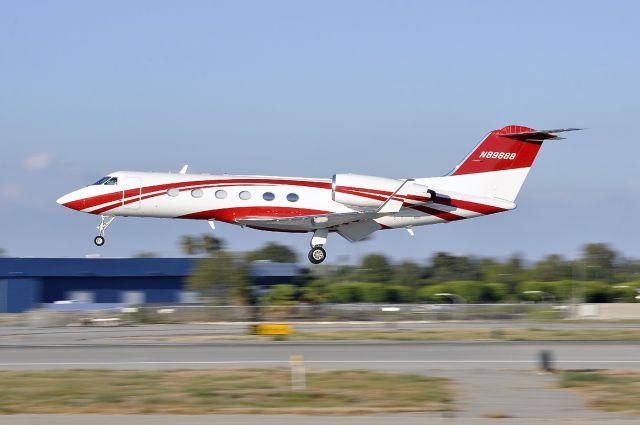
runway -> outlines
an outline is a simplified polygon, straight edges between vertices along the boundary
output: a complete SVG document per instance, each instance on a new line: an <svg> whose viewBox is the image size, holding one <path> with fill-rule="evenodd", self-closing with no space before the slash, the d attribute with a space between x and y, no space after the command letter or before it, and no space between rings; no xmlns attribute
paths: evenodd
<svg viewBox="0 0 640 425"><path fill-rule="evenodd" d="M5 329L0 355L0 370L103 369L135 370L287 367L291 355L303 355L308 369L361 369L424 374L452 379L459 391L455 420L439 414L380 415L361 417L232 416L154 417L154 423L161 424L183 423L197 425L211 422L234 425L257 422L287 424L300 423L333 423L338 424L399 422L406 423L440 423L481 424L495 423L489 417L494 411L507 416L500 423L515 425L543 422L562 424L607 423L625 425L636 424L637 418L587 409L584 400L574 393L557 388L557 377L552 374L542 374L537 371L540 351L550 350L557 369L583 369L640 368L640 342L596 342L574 341L542 342L460 342L336 341L298 342L288 341L191 343L187 344L130 341L126 337L144 334L169 335L180 333L200 334L209 330L198 326L148 326L141 329L56 329L52 332L35 329ZM85 423L87 416L61 415L19 415L10 417L7 423L18 425L37 423L58 424ZM91 416L91 422L104 424L143 423L149 416ZM116 335L123 338L110 338L105 335Z"/></svg>
<svg viewBox="0 0 640 425"><path fill-rule="evenodd" d="M557 368L566 369L640 368L640 343L634 342L352 342L295 343L291 342L235 343L227 342L215 344L183 345L178 344L63 345L5 346L0 351L0 369L9 370L94 368L123 369L227 368L287 366L291 355L303 355L308 366L318 368L340 368L402 371L447 370L529 370L537 367L539 354L543 349L551 351Z"/></svg>

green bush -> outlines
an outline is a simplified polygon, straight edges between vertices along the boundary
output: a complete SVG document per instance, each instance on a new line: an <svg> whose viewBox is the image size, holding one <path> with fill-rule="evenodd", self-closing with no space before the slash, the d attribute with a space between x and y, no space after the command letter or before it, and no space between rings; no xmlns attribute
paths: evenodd
<svg viewBox="0 0 640 425"><path fill-rule="evenodd" d="M562 281L538 282L533 281L525 282L518 287L518 295L521 299L533 301L549 301L552 297L551 301L565 301L571 299L572 285L572 281L568 280ZM575 281L573 284L575 285L574 290L577 297L581 293L584 283ZM523 294L527 291L541 291L550 295L538 294Z"/></svg>
<svg viewBox="0 0 640 425"><path fill-rule="evenodd" d="M394 285L386 288L386 297L385 301L391 303L405 303L414 301L414 296L413 291L410 287L402 285Z"/></svg>
<svg viewBox="0 0 640 425"><path fill-rule="evenodd" d="M480 301L487 303L495 303L503 301L507 298L509 292L506 284L498 283L485 283L481 285L481 296Z"/></svg>
<svg viewBox="0 0 640 425"><path fill-rule="evenodd" d="M357 283L356 285L360 286L363 295L363 299L362 301L370 303L381 303L387 301L387 289L385 285L381 283Z"/></svg>
<svg viewBox="0 0 640 425"><path fill-rule="evenodd" d="M383 303L387 302L392 303L403 303L413 301L413 292L411 288L403 285L386 285L381 283L365 282L343 282L330 285L329 290L329 301L336 303Z"/></svg>
<svg viewBox="0 0 640 425"><path fill-rule="evenodd" d="M296 301L297 289L294 285L286 284L280 284L272 286L268 294L263 298L263 303L271 305L285 305L294 304Z"/></svg>
<svg viewBox="0 0 640 425"><path fill-rule="evenodd" d="M610 297L611 301L616 302L635 302L635 296L637 295L636 288L631 285L627 284L614 284L610 289Z"/></svg>
<svg viewBox="0 0 640 425"><path fill-rule="evenodd" d="M426 286L419 288L414 297L414 301L425 302L447 303L454 302L459 303L463 301L467 303L487 303L503 301L508 295L508 290L507 285L500 283L485 283L473 281L458 281L434 285ZM452 297L437 295L439 293L452 293L463 299L452 300Z"/></svg>
<svg viewBox="0 0 640 425"><path fill-rule="evenodd" d="M332 284L329 288L329 298L331 302L338 303L358 303L364 301L364 291L361 285L363 284L348 282Z"/></svg>
<svg viewBox="0 0 640 425"><path fill-rule="evenodd" d="M436 285L432 285L421 287L416 293L416 300L422 302L443 302L443 298L434 294L449 292L449 288L444 284L438 284Z"/></svg>
<svg viewBox="0 0 640 425"><path fill-rule="evenodd" d="M584 301L588 303L605 303L609 302L613 299L612 294L612 290L609 284L598 282L591 282L586 285L584 292Z"/></svg>

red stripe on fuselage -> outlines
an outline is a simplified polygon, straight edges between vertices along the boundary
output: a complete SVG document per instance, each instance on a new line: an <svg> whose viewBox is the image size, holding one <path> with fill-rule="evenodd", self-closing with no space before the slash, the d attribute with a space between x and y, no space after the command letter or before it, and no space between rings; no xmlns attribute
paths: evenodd
<svg viewBox="0 0 640 425"><path fill-rule="evenodd" d="M72 201L64 204L67 207L78 210L93 208L106 203L114 203L120 201L124 198L126 203L126 198L135 197L132 202L138 201L137 195L141 194L144 195L154 192L167 190L171 188L180 188L202 185L230 185L253 184L278 185L289 185L296 186L313 187L325 189L331 189L331 183L327 182L284 179L243 178L245 179L197 180L184 182L178 182L149 186L131 189L124 191L113 192ZM91 212L97 214L121 205L117 204L106 209L102 208L98 211Z"/></svg>
<svg viewBox="0 0 640 425"><path fill-rule="evenodd" d="M454 221L466 218L449 212L447 212L425 206L411 204L404 202L403 205L404 206L429 214L448 221ZM373 195L368 193L358 192L355 191L342 189L341 192L344 193L355 195L384 202L392 193L387 191L388 195L386 198L382 196ZM377 192L383 192L382 190Z"/></svg>
<svg viewBox="0 0 640 425"><path fill-rule="evenodd" d="M330 213L330 211L303 208L289 207L262 206L253 206L249 207L241 207L216 209L201 211L176 217L186 219L212 219L234 224L237 220L242 219L262 217L272 218L281 218L307 216L311 216Z"/></svg>
<svg viewBox="0 0 640 425"><path fill-rule="evenodd" d="M500 207L468 201L436 196L433 202L437 204L444 205L467 210L483 214L491 214L500 212L507 211L506 209Z"/></svg>

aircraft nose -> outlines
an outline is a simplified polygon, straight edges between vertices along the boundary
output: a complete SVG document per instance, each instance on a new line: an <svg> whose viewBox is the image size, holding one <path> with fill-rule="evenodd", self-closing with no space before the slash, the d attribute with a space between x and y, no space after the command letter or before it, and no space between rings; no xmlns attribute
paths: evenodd
<svg viewBox="0 0 640 425"><path fill-rule="evenodd" d="M72 199L70 195L71 194L65 194L56 200L57 203L61 205L63 205L67 203Z"/></svg>
<svg viewBox="0 0 640 425"><path fill-rule="evenodd" d="M80 210L84 208L84 199L75 191L62 196L56 200L57 203L66 207L76 210Z"/></svg>

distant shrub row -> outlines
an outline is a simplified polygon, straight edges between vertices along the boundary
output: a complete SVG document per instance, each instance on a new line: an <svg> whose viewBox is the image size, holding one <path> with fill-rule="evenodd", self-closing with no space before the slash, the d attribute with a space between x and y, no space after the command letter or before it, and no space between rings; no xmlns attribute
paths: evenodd
<svg viewBox="0 0 640 425"><path fill-rule="evenodd" d="M640 287L640 283L616 284L608 284L600 282L576 282L573 286L571 281L541 282L525 282L510 290L507 284L499 283L486 283L474 281L456 281L420 287L416 289L409 286L366 282L345 282L329 284L322 289L322 300L331 303L418 303L422 302L435 303L491 303L528 301L535 302L562 302L570 300L573 296L578 300L586 302L613 302L618 301L635 302L636 288ZM264 304L289 304L305 299L305 289L289 285L275 285L263 299Z"/></svg>

